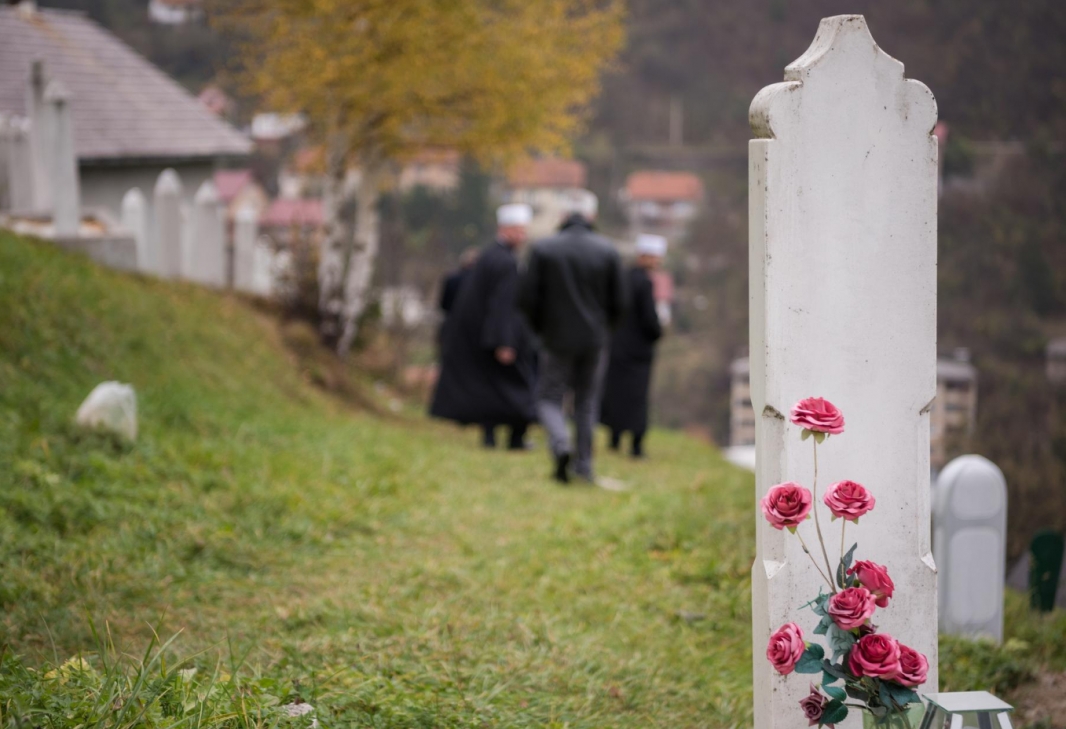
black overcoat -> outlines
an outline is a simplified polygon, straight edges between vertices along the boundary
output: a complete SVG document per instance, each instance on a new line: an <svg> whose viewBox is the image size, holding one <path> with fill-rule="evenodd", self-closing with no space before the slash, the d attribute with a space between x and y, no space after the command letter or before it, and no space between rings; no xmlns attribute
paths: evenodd
<svg viewBox="0 0 1066 729"><path fill-rule="evenodd" d="M463 279L444 326L441 347L441 369L430 410L431 415L466 424L526 424L536 420L533 393L535 370L535 351L529 331L515 304L519 277L517 258L512 250L496 241L483 250L474 265ZM510 365L501 364L494 355L498 347L512 347L517 353L516 361Z"/></svg>
<svg viewBox="0 0 1066 729"><path fill-rule="evenodd" d="M650 379L654 354L655 344L662 334L662 328L656 311L652 280L644 268L633 267L627 274L630 301L623 319L611 338L610 360L601 403L600 422L614 430L641 433L647 429Z"/></svg>

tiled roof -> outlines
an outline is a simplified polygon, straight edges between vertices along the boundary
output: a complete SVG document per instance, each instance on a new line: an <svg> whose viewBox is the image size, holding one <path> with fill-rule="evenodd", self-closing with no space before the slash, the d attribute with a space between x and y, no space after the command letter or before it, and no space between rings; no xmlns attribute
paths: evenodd
<svg viewBox="0 0 1066 729"><path fill-rule="evenodd" d="M587 173L585 165L579 161L554 158L531 159L514 167L508 177L508 181L511 187L518 188L545 187L572 188L585 188L587 180Z"/></svg>
<svg viewBox="0 0 1066 729"><path fill-rule="evenodd" d="M241 133L214 115L177 83L82 13L42 8L28 14L16 7L4 6L0 8L0 111L25 115L28 78L32 60L43 59L47 78L61 80L72 93L71 107L77 153L81 160L152 159L184 159L247 155L252 145Z"/></svg>
<svg viewBox="0 0 1066 729"><path fill-rule="evenodd" d="M637 171L628 176L625 189L627 197L632 200L669 201L696 201L703 197L703 186L700 178L693 174L684 172L652 171Z"/></svg>
<svg viewBox="0 0 1066 729"><path fill-rule="evenodd" d="M261 217L260 222L261 227L288 227L295 226L318 227L323 224L323 209L321 200L311 199L277 198L273 201Z"/></svg>
<svg viewBox="0 0 1066 729"><path fill-rule="evenodd" d="M227 203L231 201L243 190L245 186L254 182L254 175L250 169L234 169L232 170L219 170L214 173L213 180L221 201Z"/></svg>

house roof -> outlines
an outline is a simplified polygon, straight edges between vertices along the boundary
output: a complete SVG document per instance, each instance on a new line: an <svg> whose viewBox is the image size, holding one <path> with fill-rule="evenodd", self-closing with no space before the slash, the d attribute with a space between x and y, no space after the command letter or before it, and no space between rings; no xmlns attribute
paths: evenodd
<svg viewBox="0 0 1066 729"><path fill-rule="evenodd" d="M509 185L514 188L531 188L538 187L561 188L585 188L587 180L587 171L585 165L579 161L554 158L542 158L528 160L515 166L508 176Z"/></svg>
<svg viewBox="0 0 1066 729"><path fill-rule="evenodd" d="M703 184L699 177L691 173L683 172L655 171L646 170L632 173L627 179L625 190L627 197L632 200L669 201L695 201L703 198Z"/></svg>
<svg viewBox="0 0 1066 729"><path fill-rule="evenodd" d="M255 182L254 173L248 169L217 170L212 177L220 200L225 203L231 202L246 186Z"/></svg>
<svg viewBox="0 0 1066 729"><path fill-rule="evenodd" d="M32 60L43 59L47 78L61 80L72 93L71 111L78 159L84 160L160 159L189 159L247 155L253 147L248 139L228 124L215 116L181 86L81 12L40 8L28 13L13 6L0 6L0 112L25 115L28 79Z"/></svg>
<svg viewBox="0 0 1066 729"><path fill-rule="evenodd" d="M260 226L265 227L287 227L296 226L319 227L324 222L322 200L313 199L279 198L274 200L260 218Z"/></svg>

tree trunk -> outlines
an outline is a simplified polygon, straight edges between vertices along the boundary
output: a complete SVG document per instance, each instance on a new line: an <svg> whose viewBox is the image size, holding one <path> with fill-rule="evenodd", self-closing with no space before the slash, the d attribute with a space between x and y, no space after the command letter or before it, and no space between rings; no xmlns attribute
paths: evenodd
<svg viewBox="0 0 1066 729"><path fill-rule="evenodd" d="M352 186L348 184L347 165L347 147L340 139L330 141L327 150L327 175L324 193L324 219L325 233L320 252L318 270L320 329L323 341L336 344L343 328L341 320L343 311L345 274L353 245L352 216Z"/></svg>
<svg viewBox="0 0 1066 729"><path fill-rule="evenodd" d="M340 336L337 343L337 354L341 357L346 356L358 332L359 320L367 306L370 285L378 252L380 235L378 209L382 171L381 166L375 161L367 160L363 166L359 183L355 191L356 204L354 238L347 261L343 284L343 300L340 319Z"/></svg>

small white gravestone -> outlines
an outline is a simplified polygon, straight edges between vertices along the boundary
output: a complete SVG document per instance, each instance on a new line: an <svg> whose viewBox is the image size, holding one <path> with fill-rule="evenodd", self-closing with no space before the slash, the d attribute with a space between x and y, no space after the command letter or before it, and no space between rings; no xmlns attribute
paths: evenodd
<svg viewBox="0 0 1066 729"><path fill-rule="evenodd" d="M253 254L252 277L250 293L265 297L274 295L276 287L276 279L279 265L278 256L269 237L260 235L256 242Z"/></svg>
<svg viewBox="0 0 1066 729"><path fill-rule="evenodd" d="M75 421L78 425L94 429L99 429L116 434L131 441L137 440L137 408L135 391L130 385L109 381L97 385L77 410Z"/></svg>
<svg viewBox="0 0 1066 729"><path fill-rule="evenodd" d="M122 225L133 237L136 243L137 259L137 270L144 271L151 271L150 261L154 259L149 250L149 238L147 201L140 189L135 187L127 191L124 195L121 202L121 219Z"/></svg>
<svg viewBox="0 0 1066 729"><path fill-rule="evenodd" d="M52 198L53 223L57 237L77 237L80 225L80 185L70 105L70 94L60 81L50 81L45 92L45 137L49 150L48 180Z"/></svg>
<svg viewBox="0 0 1066 729"><path fill-rule="evenodd" d="M184 256L183 247L182 183L176 171L168 167L157 178L153 194L154 202L153 240L149 247L152 271L165 278L177 278L181 277Z"/></svg>
<svg viewBox="0 0 1066 729"><path fill-rule="evenodd" d="M47 82L44 63L41 59L32 60L27 93L26 106L29 123L29 138L31 149L31 156L34 172L31 178L33 209L39 211L50 210L52 205L49 171L51 167L51 151L45 131L47 120L45 97L45 90Z"/></svg>
<svg viewBox="0 0 1066 729"><path fill-rule="evenodd" d="M1003 641L1003 609L1006 539L1007 494L1005 477L996 465L980 455L965 455L951 461L938 476L934 498L934 552L939 571L939 623L941 631L950 634L972 636L982 635Z"/></svg>
<svg viewBox="0 0 1066 729"><path fill-rule="evenodd" d="M214 183L209 179L201 184L194 197L191 214L192 222L189 240L186 277L190 280L206 285L219 288L224 287L226 282L225 229L224 212Z"/></svg>
<svg viewBox="0 0 1066 729"><path fill-rule="evenodd" d="M765 87L752 102L749 116L755 138L749 145L749 206L751 396L756 416L756 500L781 481L810 479L813 468L812 440L802 441L787 419L792 404L807 396L825 397L840 408L846 419L845 432L819 447L819 506L826 485L849 478L864 485L877 497L876 509L847 535L859 544L858 557L886 565L897 587L890 606L875 615L879 627L927 656L931 667L922 691L937 690L937 621L936 572L930 546L929 405L936 392L936 276L937 144L932 134L937 106L927 86L905 77L903 65L878 47L861 15L824 18L809 49L785 69L785 82ZM764 654L770 634L784 623L797 621L809 636L815 616L803 607L824 585L794 538L759 519L752 577L755 726L761 729L790 729L803 723L797 703L808 693L808 681L776 675ZM862 724L856 711L840 727Z"/></svg>
<svg viewBox="0 0 1066 729"><path fill-rule="evenodd" d="M3 125L4 160L6 165L7 199L9 209L15 212L31 212L34 208L34 178L35 170L33 160L32 137L29 119L23 117L7 116Z"/></svg>
<svg viewBox="0 0 1066 729"><path fill-rule="evenodd" d="M243 205L236 210L234 227L233 280L234 288L239 291L249 293L254 292L254 273L256 246L258 237L258 213L252 205Z"/></svg>

